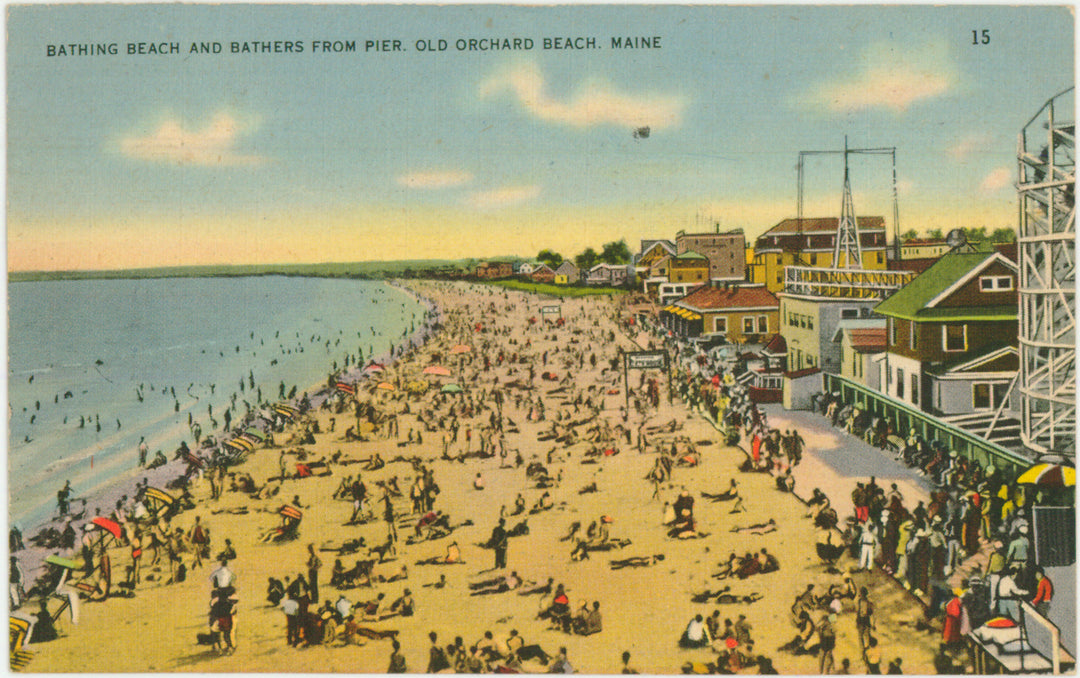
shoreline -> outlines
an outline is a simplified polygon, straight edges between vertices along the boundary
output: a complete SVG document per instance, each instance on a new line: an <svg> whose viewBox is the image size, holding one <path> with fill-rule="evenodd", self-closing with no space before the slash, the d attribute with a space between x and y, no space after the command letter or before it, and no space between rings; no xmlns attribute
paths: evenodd
<svg viewBox="0 0 1080 678"><path fill-rule="evenodd" d="M108 516L115 510L116 503L124 496L133 497L135 484L145 479L150 487L165 489L167 483L183 475L186 465L183 459L175 459L170 451L164 465L152 469L136 466L100 483L96 490L84 497L75 497L72 501L72 510L78 504L82 510L71 512L81 516L72 521L74 525L89 522L95 515ZM24 548L12 554L9 546L9 555L14 555L25 576L30 582L44 567L44 558L61 549L33 546L28 540L50 528L61 529L65 526L65 518L55 516L55 506L52 511L53 517L28 529L20 525ZM419 349L432 335L432 327L438 324L441 314L434 302L401 286L395 279L374 281L408 294L419 303L427 307L419 327L400 341L411 344L419 340L409 351ZM235 421L235 425L230 432L214 436L216 441L212 447L200 447L190 440L192 450L209 457L222 450L224 441L256 423L273 402L252 409L251 413ZM298 389L299 395L281 402L296 406L307 393L321 393L325 399L332 391L325 378L304 390ZM390 352L386 351L368 361L383 362L390 360ZM188 443L192 432L188 429L178 439ZM367 377L360 368L356 376L358 384ZM9 509L7 522L9 529L15 525ZM313 409L321 404L309 396ZM437 314L432 320L426 316L433 310ZM9 482L9 503L12 489ZM77 529L76 538L82 535Z"/></svg>

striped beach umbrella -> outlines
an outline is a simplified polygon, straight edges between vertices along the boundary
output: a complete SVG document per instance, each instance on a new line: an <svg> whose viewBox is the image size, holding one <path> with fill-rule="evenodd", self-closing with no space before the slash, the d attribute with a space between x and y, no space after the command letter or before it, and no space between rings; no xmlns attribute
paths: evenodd
<svg viewBox="0 0 1080 678"><path fill-rule="evenodd" d="M1028 469L1016 479L1018 484L1033 485L1048 487L1075 487L1076 475L1075 468L1056 463L1040 463Z"/></svg>

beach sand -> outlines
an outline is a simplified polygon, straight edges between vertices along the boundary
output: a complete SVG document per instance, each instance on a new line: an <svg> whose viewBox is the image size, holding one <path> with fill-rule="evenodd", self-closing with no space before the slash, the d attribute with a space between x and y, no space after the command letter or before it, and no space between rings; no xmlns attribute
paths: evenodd
<svg viewBox="0 0 1080 678"><path fill-rule="evenodd" d="M324 432L305 448L315 459L341 451L346 459L364 459L377 451L387 462L399 453L429 459L441 492L434 507L449 514L453 525L472 520L446 538L406 546L411 527L401 527L397 556L375 567L374 574L391 575L407 564L408 580L343 591L354 603L384 592L388 602L410 587L416 602L416 615L373 622L373 628L397 630L409 672L422 672L428 664L428 631L436 631L443 646L461 635L468 647L489 630L502 639L512 628L553 655L565 645L570 663L582 673L619 673L622 651L631 651L630 666L644 673L678 673L683 663L714 661L710 649L684 650L676 642L694 614L710 615L717 606L691 603L691 594L729 584L735 594L762 594L754 604L719 606L721 619L745 614L753 629L754 653L769 656L782 674L817 673L817 658L776 651L796 634L788 608L811 581L820 591L841 578L825 572L814 551L815 531L799 498L776 490L771 475L738 473L744 452L724 445L713 427L676 400L670 405L663 385L660 408L649 413L646 425L681 424L678 434L696 442L703 461L697 468L677 468L657 500L646 476L657 457L619 441L619 454L583 465L589 442L557 447L550 473L563 473L560 485L550 490L556 508L528 517L529 535L509 539L508 566L526 580L542 583L550 577L567 587L572 609L599 600L604 630L589 637L565 635L536 619L541 597L508 593L470 598L468 585L506 572L493 570L493 552L477 546L488 539L504 505L510 511L519 492L531 507L541 494L520 468L500 468L500 457L453 462L440 460L442 432L424 432L424 444L398 448L397 440L341 441L352 415L314 411ZM291 648L285 642L285 615L266 601L267 578L306 573L307 545L335 544L363 536L369 545L383 543L387 529L379 517L365 525L347 526L352 504L330 498L344 476L359 473L360 464L334 467L331 476L285 480L277 497L259 501L228 490L215 502L205 479L191 488L199 507L173 518L173 527L190 528L197 514L210 529L215 554L228 536L239 554L229 567L237 576L236 653L222 656L196 642L196 634L206 632L212 562L190 572L186 582L168 585L144 563L158 581L142 582L135 596L83 604L78 626L65 614L58 623L62 638L35 646L29 672L384 672L391 652L390 640L368 640L363 646ZM460 283L412 283L412 287L438 304L445 316L445 329L374 381L415 378L437 352L455 375L429 379L436 384L454 381L475 392L471 379L528 382L527 364L508 377L506 364L485 373L479 347L489 340L509 353L521 352L536 361L535 393L545 394L561 384L540 379L546 369L565 377L562 361L569 347L597 353L597 368L571 369L576 387L603 384L603 417L618 425L624 400L622 371L601 372L618 351L641 348L611 320L619 301L597 296L561 301L566 327L528 323L553 299ZM915 629L922 612L912 597L884 574L857 572L855 583L868 586L875 605L883 664L902 655L906 673L930 673L939 632ZM570 562L571 543L558 540L575 520L586 526L603 515L611 516L610 535L633 542L621 550L591 553L588 561ZM506 436L508 448L519 450L526 461L544 461L555 443L536 440L557 414L556 400L546 395L547 422L527 422L527 406L516 410L511 397L504 411L521 429ZM706 538L681 541L667 538L662 522L663 501L673 501L684 487L696 498L695 515ZM709 577L730 552L758 551L764 546L780 560L780 572L720 581ZM380 515L376 482L396 475L405 497L394 500L401 521L411 523L408 491L415 474L408 463L389 463L380 471L362 472L376 516ZM281 544L259 544L258 536L278 523L277 509L296 495L306 508L298 540ZM847 657L855 673L862 672L852 601L846 601L837 626L836 664ZM256 450L241 468L260 484L277 475L280 448ZM737 477L748 512L732 516L729 502L709 503L699 492L723 492L732 476ZM449 542L457 540L466 565L418 566L417 560L443 555ZM610 570L610 559L662 554L666 559L650 567ZM327 584L336 554L321 551L320 598L336 600L339 592ZM400 394L361 388L360 397L400 412ZM733 535L730 529L775 518L778 530L762 536ZM491 412L462 420L462 433L450 454L463 450L465 423L477 431ZM411 401L412 414L399 416L400 441L405 439L422 404ZM130 550L112 549L113 570L121 574ZM459 360L447 351L460 342L474 347L471 357ZM832 498L842 518L851 511L846 497ZM483 474L485 490L472 489L476 472ZM579 490L595 481L599 492L579 495ZM446 588L424 587L446 574ZM217 512L247 506L247 515ZM336 432L327 434L330 416L336 416ZM526 662L525 670L544 671L538 663ZM349 567L363 553L342 558ZM479 321L485 331L465 333ZM632 412L630 429L642 423ZM545 350L550 364L539 364Z"/></svg>

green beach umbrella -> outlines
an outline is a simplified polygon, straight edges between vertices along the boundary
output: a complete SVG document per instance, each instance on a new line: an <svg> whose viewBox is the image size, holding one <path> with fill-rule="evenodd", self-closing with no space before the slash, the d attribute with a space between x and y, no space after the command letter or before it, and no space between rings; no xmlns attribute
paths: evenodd
<svg viewBox="0 0 1080 678"><path fill-rule="evenodd" d="M458 393L462 392L462 388L456 384L445 384L441 389L441 393Z"/></svg>

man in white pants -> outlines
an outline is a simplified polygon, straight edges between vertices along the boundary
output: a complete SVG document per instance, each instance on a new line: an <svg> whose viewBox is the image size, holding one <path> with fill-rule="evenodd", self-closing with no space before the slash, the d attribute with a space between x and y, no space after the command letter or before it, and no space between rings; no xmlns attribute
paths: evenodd
<svg viewBox="0 0 1080 678"><path fill-rule="evenodd" d="M878 540L872 523L867 522L863 526L859 541L860 547L859 568L868 571L872 569L873 565L873 560Z"/></svg>

